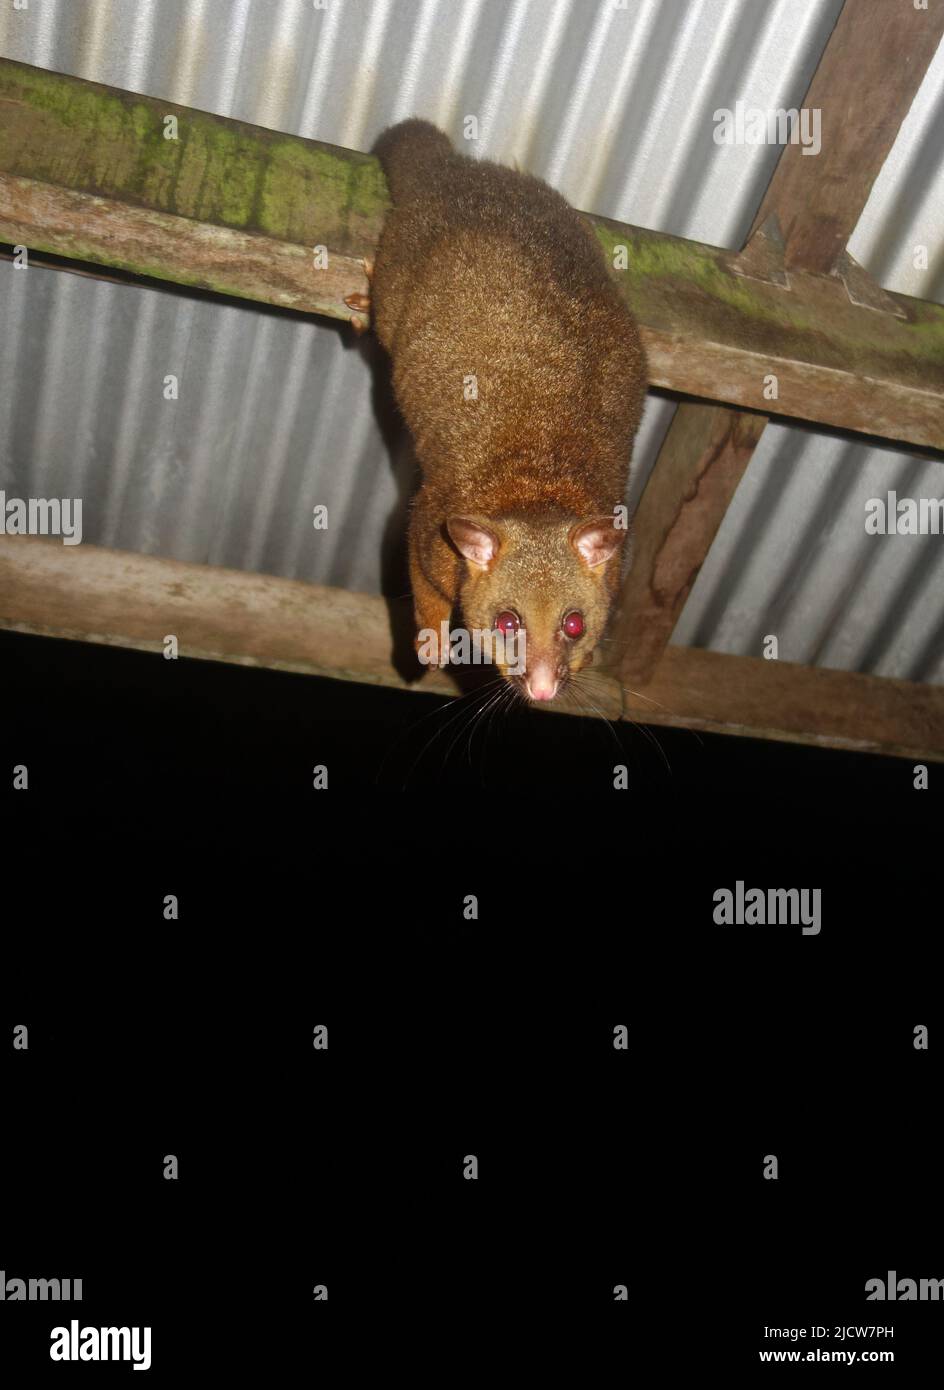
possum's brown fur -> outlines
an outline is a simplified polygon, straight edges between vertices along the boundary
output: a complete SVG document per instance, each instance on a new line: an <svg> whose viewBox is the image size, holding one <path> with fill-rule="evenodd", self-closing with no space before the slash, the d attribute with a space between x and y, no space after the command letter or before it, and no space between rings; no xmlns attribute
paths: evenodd
<svg viewBox="0 0 944 1390"><path fill-rule="evenodd" d="M612 531L613 509L623 502L630 454L646 388L646 362L636 323L612 279L592 231L556 191L534 177L455 153L445 135L425 121L410 120L386 130L376 147L395 204L384 225L373 271L371 300L375 330L392 358L394 391L415 443L423 477L410 522L410 565L418 628L436 628L459 607L467 627L490 627L501 610L518 612L527 631L528 667L541 662L561 679L587 662L602 631L618 581L621 531ZM484 567L460 554L464 521L496 538L496 549ZM613 532L591 556L611 555L592 566L576 547L578 527L596 521ZM573 608L583 612L587 630L574 642L561 634L561 617ZM477 400L466 389L474 376Z"/></svg>

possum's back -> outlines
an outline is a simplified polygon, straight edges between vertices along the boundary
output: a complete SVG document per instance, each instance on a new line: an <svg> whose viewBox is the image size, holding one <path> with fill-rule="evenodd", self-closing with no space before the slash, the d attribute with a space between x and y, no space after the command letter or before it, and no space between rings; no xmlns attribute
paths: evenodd
<svg viewBox="0 0 944 1390"><path fill-rule="evenodd" d="M427 122L409 121L387 131L376 147L394 199L378 249L372 288L375 327L394 361L394 384L424 466L445 454L467 457L470 465L496 451L514 449L526 436L529 449L555 450L564 435L587 449L625 434L625 452L635 429L645 384L644 360L635 324L610 278L592 233L559 194L538 180L498 165L454 154L447 138Z"/></svg>

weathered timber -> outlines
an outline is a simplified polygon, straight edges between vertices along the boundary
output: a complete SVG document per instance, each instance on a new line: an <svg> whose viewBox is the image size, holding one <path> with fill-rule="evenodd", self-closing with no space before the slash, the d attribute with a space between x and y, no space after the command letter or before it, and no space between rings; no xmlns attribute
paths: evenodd
<svg viewBox="0 0 944 1390"><path fill-rule="evenodd" d="M797 269L839 276L851 303L889 315L902 315L896 303L845 250L846 240L856 226L873 184L913 100L944 29L944 8L934 16L882 0L859 0L843 7L802 105L822 116L822 151L813 157L794 144L784 146L746 246L731 266L739 275L787 289ZM621 676L631 684L651 676L766 422L759 413L738 426L735 413L695 402L681 402L653 469L635 523L637 540L631 568L622 588L611 651L622 653ZM885 72L889 52L898 60Z"/></svg>
<svg viewBox="0 0 944 1390"><path fill-rule="evenodd" d="M630 249L624 289L643 328L652 384L766 413L770 412L769 376L777 377L776 413L891 439L944 449L944 308L904 296L890 295L903 319L853 304L840 278L791 272L789 289L735 273L736 255L680 239L642 232L622 228L623 243ZM608 247L620 244L620 231L596 218L595 227Z"/></svg>
<svg viewBox="0 0 944 1390"><path fill-rule="evenodd" d="M375 238L389 203L384 177L376 160L370 156L4 59L0 61L0 168L3 172L79 193L89 193L156 212L306 246L314 245L313 229L336 253L357 257ZM178 139L165 139L166 117L176 117Z"/></svg>
<svg viewBox="0 0 944 1390"><path fill-rule="evenodd" d="M610 633L613 651L621 655L622 678L631 684L649 680L671 636L683 606L766 423L766 417L715 406L682 403L675 414L645 488L633 522L632 564L623 585Z"/></svg>
<svg viewBox="0 0 944 1390"><path fill-rule="evenodd" d="M433 669L412 685L395 669L390 604L381 598L273 577L88 546L67 547L52 538L0 537L0 628L159 652L166 634L176 634L181 655L452 695L456 689L448 673ZM636 721L944 761L944 688L669 646L648 684L624 691L614 679L593 691L613 718L620 713Z"/></svg>
<svg viewBox="0 0 944 1390"><path fill-rule="evenodd" d="M846 0L802 104L805 109L821 111L821 151L815 156L805 155L800 144L785 146L755 219L754 232L774 213L783 232L785 266L826 274L836 269L878 175L944 33L944 5L919 9L908 0Z"/></svg>
<svg viewBox="0 0 944 1390"><path fill-rule="evenodd" d="M224 661L394 686L407 684L394 668L389 610L383 599L256 573L183 562L87 545L69 547L40 537L0 536L0 627L44 635L70 638L160 652L167 633L177 636L181 656ZM455 686L446 673L431 669L423 678L423 688L455 695Z"/></svg>
<svg viewBox="0 0 944 1390"><path fill-rule="evenodd" d="M25 244L83 261L95 261L117 265L136 274L153 276L204 289L214 289L287 308L350 319L350 310L342 303L352 280L365 277L361 261L337 254L330 255L325 269L313 271L311 250L297 244L186 219L102 197L75 193L32 180L0 174L0 235L14 241L13 231ZM16 226L11 226L2 209L16 207ZM164 273L171 264L175 268L172 277Z"/></svg>
<svg viewBox="0 0 944 1390"><path fill-rule="evenodd" d="M669 645L650 682L638 688L638 694L625 691L624 716L649 724L660 724L860 752L889 754L919 761L944 762L944 687L895 679Z"/></svg>
<svg viewBox="0 0 944 1390"><path fill-rule="evenodd" d="M381 170L372 157L0 59L0 240L161 279L343 319L351 317L344 298L369 290L360 260L375 248L389 203ZM789 287L736 274L734 253L590 216L588 220L610 258L625 246L627 269L612 271L642 325L654 386L765 411L764 378L774 371L780 380L777 413L944 450L944 307L893 295L900 318L854 304L839 278L791 274ZM164 139L166 116L177 117L178 140ZM328 248L328 269L316 268L313 247Z"/></svg>
<svg viewBox="0 0 944 1390"><path fill-rule="evenodd" d="M84 261L118 267L129 272L309 312L349 318L343 299L354 283L367 287L360 255L375 241L389 203L382 171L371 157L10 61L0 59L0 239ZM176 117L178 139L165 139L166 117ZM328 247L327 266L315 266L314 247Z"/></svg>

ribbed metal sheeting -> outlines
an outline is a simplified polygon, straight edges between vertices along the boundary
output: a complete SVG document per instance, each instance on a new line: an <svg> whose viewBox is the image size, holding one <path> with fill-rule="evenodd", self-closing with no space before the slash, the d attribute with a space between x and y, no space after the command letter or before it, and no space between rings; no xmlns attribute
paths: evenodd
<svg viewBox="0 0 944 1390"><path fill-rule="evenodd" d="M341 145L366 150L386 124L410 114L426 115L462 141L466 116L477 117L479 139L463 148L524 167L554 183L575 205L625 221L736 249L742 243L779 154L777 146L715 145L713 112L739 101L766 108L799 106L841 6L834 0L510 0L121 0L30 0L26 11L0 6L0 52L3 56ZM325 322L305 323L262 309L35 269L26 273L0 263L0 485L15 496L82 496L86 541L390 594L405 589L401 542L414 465L390 402L378 349ZM866 537L863 504L875 494L944 495L942 466L792 426L769 426L686 606L673 641L755 654L764 635L778 634L782 658L937 681L944 679L942 536ZM944 288L943 57L939 52L851 241L851 252L888 288L939 301ZM637 500L674 410L672 401L652 397L637 446L628 497ZM179 400L165 401L162 382L169 373L180 378ZM328 506L328 530L311 527L316 504ZM929 268L917 266L919 244L930 247Z"/></svg>

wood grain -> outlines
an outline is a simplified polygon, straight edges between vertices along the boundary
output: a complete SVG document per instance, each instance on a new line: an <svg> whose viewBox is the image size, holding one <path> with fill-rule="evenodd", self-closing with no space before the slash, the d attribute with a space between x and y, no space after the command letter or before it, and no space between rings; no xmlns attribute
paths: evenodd
<svg viewBox="0 0 944 1390"><path fill-rule="evenodd" d="M621 672L629 684L649 680L671 636L680 613L766 423L766 418L720 407L683 403L675 414L634 517L632 559L609 635L615 651L622 653Z"/></svg>
<svg viewBox="0 0 944 1390"><path fill-rule="evenodd" d="M0 628L151 651L158 663L165 635L176 634L182 655L450 695L457 689L447 672L429 670L417 683L406 679L394 663L394 631L401 607L409 623L409 604L396 605L376 597L279 578L82 545L69 548L50 538L0 536ZM649 683L625 691L615 679L608 680L607 713L636 721L944 762L944 688L858 674L669 646Z"/></svg>
<svg viewBox="0 0 944 1390"><path fill-rule="evenodd" d="M827 274L835 269L944 33L944 5L932 3L925 9L916 9L913 0L846 0L802 104L807 110L821 110L821 151L815 155L804 155L801 145L788 144L783 151L752 227L752 234L772 213L776 215L784 238L786 266Z"/></svg>

